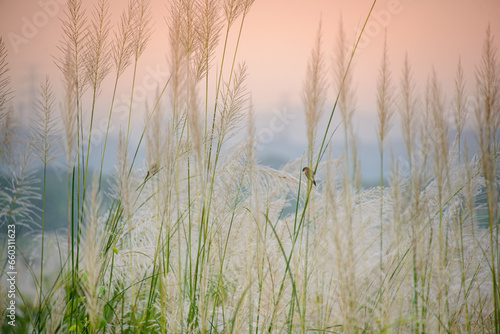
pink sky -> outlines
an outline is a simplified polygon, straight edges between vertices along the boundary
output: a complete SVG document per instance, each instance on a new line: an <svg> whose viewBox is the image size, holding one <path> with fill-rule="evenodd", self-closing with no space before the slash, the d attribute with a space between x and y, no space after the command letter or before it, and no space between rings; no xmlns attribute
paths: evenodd
<svg viewBox="0 0 500 334"><path fill-rule="evenodd" d="M466 76L471 79L468 87L472 90L474 70L479 61L486 28L489 23L498 47L500 39L500 0L379 0L376 5L361 47L355 58L355 74L359 111L374 114L377 74L380 62L383 42L383 29L387 28L389 49L394 81L398 81L403 58L407 51L419 84L423 85L433 65L445 89L452 88L458 57L462 58ZM320 18L323 22L324 42L328 66L331 66L339 19L342 14L346 33L351 40L360 29L372 2L368 0L257 0L253 6L244 28L238 59L247 61L249 73L248 88L253 97L257 112L268 112L286 105L300 108L302 85L308 61ZM0 0L0 33L7 45L13 86L18 102L29 96L47 73L56 83L60 77L53 59L60 54L57 47L61 38L61 18L63 18L64 0ZM167 14L165 2L153 0L154 26L155 31L140 64L139 82L151 79L150 72L167 72L168 32L164 18ZM113 24L117 20L126 3L125 1L111 0ZM330 109L335 93L331 87L326 107ZM109 92L104 87L103 96ZM152 97L155 93L150 91L148 96ZM123 86L124 93L129 87Z"/></svg>

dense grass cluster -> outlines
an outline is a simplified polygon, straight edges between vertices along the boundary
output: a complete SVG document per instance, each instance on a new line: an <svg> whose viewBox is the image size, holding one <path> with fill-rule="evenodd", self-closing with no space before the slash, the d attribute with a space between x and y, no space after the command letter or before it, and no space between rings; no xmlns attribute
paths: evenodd
<svg viewBox="0 0 500 334"><path fill-rule="evenodd" d="M453 97L446 98L434 71L423 89L418 89L407 57L396 81L391 71L388 48L384 47L377 90L378 134L382 171L388 134L397 119L402 132L408 159L393 159L391 178L372 189L361 189L359 145L352 121L356 103L351 65L356 50L351 50L340 22L332 74L326 64L320 24L304 80L303 99L309 147L304 157L278 171L258 164L252 102L245 86L247 66L235 63L241 34L253 0L171 0L168 14L170 78L158 89L158 98L146 108L143 130L137 147L130 146L131 124L136 73L151 33L149 0L131 0L115 30L111 25L107 0L99 0L88 17L82 7L82 0L68 0L58 63L64 81L65 93L56 95L48 78L42 84L27 143L21 139L10 103L11 93L6 48L0 39L0 166L5 173L0 192L0 225L3 230L9 224L27 228L40 221L36 253L19 271L32 280L17 282L17 328L9 327L6 316L5 268L0 275L0 322L3 332L78 333L318 332L323 333L386 332L411 333L500 332L499 267L499 181L500 73L493 36L488 28L481 58L477 66L474 92L467 90L462 65L458 64ZM61 150L62 142L67 163L68 215L67 237L45 233L46 172ZM133 73L128 121L119 134L118 152L106 151L117 87L125 70ZM114 86L103 147L91 145L96 104L104 80ZM109 194L104 188L103 164L106 155L117 155ZM30 166L35 159L41 161L44 170L41 189L36 188ZM344 134L345 151L340 159L332 159L332 138ZM90 175L89 158L92 149L103 153L97 175ZM463 134L466 127L475 133L477 150L473 156ZM300 173L305 165L316 171L317 187ZM228 145L228 140L244 129L247 138L235 145ZM146 150L147 174L137 161L138 150ZM234 50L229 50L227 42L231 34L238 36ZM337 94L331 99L327 87L331 77ZM1 248L2 269L6 263L5 237ZM333 100L334 108L325 116L324 103ZM337 115L342 133L332 127ZM322 119L327 125L323 134L319 130ZM33 202L42 199L41 212ZM474 96L472 107L466 96Z"/></svg>

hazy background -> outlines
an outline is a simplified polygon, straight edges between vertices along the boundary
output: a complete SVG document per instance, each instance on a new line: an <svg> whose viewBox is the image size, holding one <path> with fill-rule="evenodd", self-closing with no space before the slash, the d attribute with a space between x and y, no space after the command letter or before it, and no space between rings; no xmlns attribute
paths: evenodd
<svg viewBox="0 0 500 334"><path fill-rule="evenodd" d="M453 89L457 61L461 58L467 80L467 88L472 95L475 83L474 70L480 59L486 29L489 23L497 46L500 35L500 0L382 0L377 2L355 58L353 71L356 85L357 108L354 122L360 140L364 184L376 182L379 174L378 146L375 134L376 121L376 84L386 27L393 82L398 85L404 55L408 53L420 94L424 91L427 78L434 66L448 99ZM324 45L331 80L335 45L341 17L350 44L359 31L371 5L371 0L340 1L336 0L257 0L246 20L237 59L247 62L249 73L247 84L255 106L258 131L264 138L259 146L260 162L276 167L303 154L306 146L306 138L301 93L307 64L320 19L323 25ZM54 62L62 53L58 50L62 34L61 23L65 9L64 0L0 0L0 34L6 42L13 86L15 111L23 123L27 124L37 90L45 75L49 75L59 98L63 97L60 82L60 74ZM168 75L168 31L166 22L168 2L152 0L154 31L145 53L140 60L133 117L133 134L136 141L143 127L145 103L154 99L157 84L163 85ZM108 118L113 74L104 83L96 116L96 131L106 128L101 120ZM121 81L116 107L127 105L131 84L131 67ZM390 135L396 156L403 155L397 117ZM126 6L126 0L111 0L111 19L114 26ZM331 110L336 92L330 83L329 97L325 106L325 115ZM341 153L343 134L334 135L334 145ZM112 151L107 155L106 170L110 170L114 158ZM89 15L95 1L84 1ZM97 145L93 152L97 162L102 146ZM114 125L126 123L115 116ZM112 130L113 139L118 133L119 125ZM232 44L236 37L233 31ZM341 117L336 117L334 126ZM217 58L220 63L220 51Z"/></svg>

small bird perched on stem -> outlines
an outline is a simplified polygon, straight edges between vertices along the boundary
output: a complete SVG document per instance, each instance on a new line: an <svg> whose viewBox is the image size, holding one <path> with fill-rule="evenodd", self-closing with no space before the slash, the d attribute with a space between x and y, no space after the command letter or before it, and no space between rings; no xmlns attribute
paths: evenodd
<svg viewBox="0 0 500 334"><path fill-rule="evenodd" d="M308 179L316 186L316 182L314 178L315 174L314 171L307 167L304 167L303 170L302 170L307 178Z"/></svg>
<svg viewBox="0 0 500 334"><path fill-rule="evenodd" d="M155 162L147 172L147 174L144 181L145 181L149 178L147 177L152 177L154 175L158 172L158 167L156 163Z"/></svg>

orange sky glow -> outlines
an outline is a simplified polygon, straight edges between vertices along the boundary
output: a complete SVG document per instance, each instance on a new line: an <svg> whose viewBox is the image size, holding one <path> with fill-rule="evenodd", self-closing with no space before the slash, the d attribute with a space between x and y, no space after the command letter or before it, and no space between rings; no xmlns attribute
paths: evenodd
<svg viewBox="0 0 500 334"><path fill-rule="evenodd" d="M452 91L459 56L463 64L469 90L473 90L475 69L480 60L486 30L489 24L498 49L500 42L500 0L378 0L354 58L353 70L355 81L358 114L375 116L376 88L377 76L381 59L385 28L386 30L393 82L398 83L404 57L407 52L420 92L424 89L427 76L435 69L446 93ZM341 16L348 39L352 43L358 34L372 4L372 0L256 0L244 25L237 61L246 61L249 73L247 85L252 97L257 114L265 114L284 107L301 110L301 93L308 59L312 49L320 19L323 27L323 46L329 71L327 78L331 81L335 43ZM30 98L48 74L57 90L61 76L53 60L61 54L58 47L62 38L61 21L64 16L65 0L0 0L0 33L7 46L9 64L17 112L24 113ZM154 31L145 53L139 62L138 84L151 87L151 80L163 81L168 73L168 31L166 22L168 1L152 0ZM110 0L112 24L116 24L127 3L122 0ZM358 120L361 138L368 131L370 140L374 140L374 123L365 124ZM325 110L331 109L336 93L331 83ZM156 90L149 88L141 102L152 101ZM102 96L110 95L112 83L110 78L104 85ZM104 105L98 117L106 116L110 108ZM94 1L84 1L87 11L91 12ZM123 96L127 95L128 83L119 87ZM220 66L220 54L218 54L213 68ZM135 116L142 122L143 111ZM129 69L125 76L132 78ZM233 30L232 43L236 37Z"/></svg>
<svg viewBox="0 0 500 334"><path fill-rule="evenodd" d="M473 72L480 56L486 28L489 23L497 42L500 38L500 0L378 0L355 58L355 71L359 89L365 88L365 83L375 83L381 55L384 28L387 28L389 51L394 74L398 75L406 51L416 72L427 75L433 65L442 78L452 79L458 58L462 58L466 72ZM280 102L283 98L291 99L292 103L298 103L297 97L300 93L307 63L320 18L323 22L324 50L329 62L332 56L340 17L342 16L347 36L352 40L359 31L373 1L367 0L340 1L336 0L256 0L245 24L238 58L247 62L249 69L249 88L257 105ZM39 78L45 75L58 76L53 58L59 55L58 46L62 36L60 19L64 17L64 0L14 1L0 0L0 32L8 47L11 72L15 88L22 90L26 88L32 75ZM140 65L167 68L166 56L168 52L168 33L165 21L168 2L153 0L154 34ZM112 19L115 24L126 4L126 1L112 0ZM84 4L91 10L90 0Z"/></svg>

